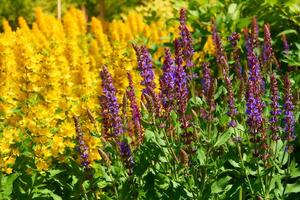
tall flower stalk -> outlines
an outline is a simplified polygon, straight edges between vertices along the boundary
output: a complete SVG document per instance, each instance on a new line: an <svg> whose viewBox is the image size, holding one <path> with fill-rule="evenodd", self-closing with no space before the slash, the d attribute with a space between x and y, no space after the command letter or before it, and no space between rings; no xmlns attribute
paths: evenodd
<svg viewBox="0 0 300 200"><path fill-rule="evenodd" d="M216 26L214 20L212 26L213 35L213 39L215 47L217 54L216 53L217 61L217 62L219 66L222 70L223 78L225 82L225 86L227 90L228 94L228 102L229 110L228 115L230 116L231 120L229 125L233 127L237 126L236 125L235 116L237 113L237 111L234 104L234 95L231 81L229 77L229 69L227 57L222 44L221 39L218 33L217 32Z"/></svg>
<svg viewBox="0 0 300 200"><path fill-rule="evenodd" d="M179 17L180 24L179 28L180 32L180 43L182 48L182 52L183 58L186 63L187 68L188 67L192 67L194 65L192 61L192 59L194 52L192 41L191 33L187 27L186 22L186 9L182 8L180 11L180 19Z"/></svg>
<svg viewBox="0 0 300 200"><path fill-rule="evenodd" d="M116 90L114 86L113 85L112 77L105 66L104 66L100 73L100 74L102 81L102 85L103 95L101 98L103 99L101 103L106 103L102 105L107 111L109 115L110 126L111 125L113 129L113 137L117 137L124 133L123 128L122 121L119 115L119 105L117 101L116 94ZM105 127L105 129L109 129L111 127Z"/></svg>
<svg viewBox="0 0 300 200"><path fill-rule="evenodd" d="M271 99L271 109L270 114L271 116L269 122L270 120L270 130L272 134L271 137L273 141L278 141L280 138L279 133L280 127L278 123L279 123L279 117L281 113L281 111L279 105L279 100L280 98L278 88L278 84L276 78L274 74L272 74L271 77Z"/></svg>
<svg viewBox="0 0 300 200"><path fill-rule="evenodd" d="M85 143L84 138L83 139L84 135L82 129L79 123L79 120L77 116L73 116L74 124L75 122L76 134L76 138L79 145L78 147L79 147L80 156L81 160L81 164L85 170L87 170L91 168L90 164L88 151L88 147Z"/></svg>
<svg viewBox="0 0 300 200"><path fill-rule="evenodd" d="M134 125L135 130L137 134L139 143L141 142L143 138L142 131L142 127L140 121L141 123L141 114L138 106L137 103L136 97L131 74L128 71L128 75L129 85L127 91L126 91L128 99L129 99L130 103L132 118Z"/></svg>
<svg viewBox="0 0 300 200"><path fill-rule="evenodd" d="M163 69L163 74L161 78L160 79L160 87L161 89L160 94L160 98L162 102L162 104L165 109L167 113L171 111L174 107L175 83L175 63L171 56L171 54L170 49L166 48L165 49L165 57L162 69Z"/></svg>

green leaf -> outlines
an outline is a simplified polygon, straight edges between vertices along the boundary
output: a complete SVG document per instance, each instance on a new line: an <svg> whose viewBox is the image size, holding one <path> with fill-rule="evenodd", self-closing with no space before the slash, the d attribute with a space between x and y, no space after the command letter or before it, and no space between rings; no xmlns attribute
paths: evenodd
<svg viewBox="0 0 300 200"><path fill-rule="evenodd" d="M206 156L204 150L201 148L200 147L197 151L197 159L199 160L200 164L200 165L204 165L205 163Z"/></svg>
<svg viewBox="0 0 300 200"><path fill-rule="evenodd" d="M155 133L154 132L147 129L146 129L144 134L146 142L147 141L151 141L149 140L155 141Z"/></svg>
<svg viewBox="0 0 300 200"><path fill-rule="evenodd" d="M219 179L215 182L212 184L211 189L212 193L215 194L221 193L223 190L224 192L224 190L228 184L229 180L231 180L231 177L230 176L226 176L226 177Z"/></svg>
<svg viewBox="0 0 300 200"><path fill-rule="evenodd" d="M240 164L235 161L231 159L228 160L228 161L232 166L236 168L240 168Z"/></svg>
<svg viewBox="0 0 300 200"><path fill-rule="evenodd" d="M226 143L231 137L234 132L234 130L231 126L225 133L220 136L214 146L214 147L218 147Z"/></svg>
<svg viewBox="0 0 300 200"><path fill-rule="evenodd" d="M6 176L2 176L1 179L1 189L0 191L5 195L3 196L7 196L7 197L11 195L13 188L13 182L21 175L18 173L14 173Z"/></svg>
<svg viewBox="0 0 300 200"><path fill-rule="evenodd" d="M297 34L299 33L295 30L293 29L289 29L284 31L283 31L278 34L277 35L276 37L282 36L284 33L285 35L295 33L293 34Z"/></svg>
<svg viewBox="0 0 300 200"><path fill-rule="evenodd" d="M286 191L287 194L292 193L299 193L300 191L300 183L296 183L292 184L287 184Z"/></svg>
<svg viewBox="0 0 300 200"><path fill-rule="evenodd" d="M228 14L233 15L237 8L237 4L235 3L233 3L229 5L228 10Z"/></svg>

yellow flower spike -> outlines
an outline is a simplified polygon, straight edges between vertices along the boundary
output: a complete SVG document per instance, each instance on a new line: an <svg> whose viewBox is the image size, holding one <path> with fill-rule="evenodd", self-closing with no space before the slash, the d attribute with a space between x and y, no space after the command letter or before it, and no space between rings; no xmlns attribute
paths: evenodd
<svg viewBox="0 0 300 200"><path fill-rule="evenodd" d="M8 21L6 20L4 20L3 23L3 28L5 33L10 34L12 33L12 29L11 26L10 26Z"/></svg>
<svg viewBox="0 0 300 200"><path fill-rule="evenodd" d="M29 31L29 28L27 23L25 19L21 16L21 17L18 18L18 21L20 28L26 30L24 31Z"/></svg>
<svg viewBox="0 0 300 200"><path fill-rule="evenodd" d="M203 52L210 55L215 55L215 48L213 42L211 34L210 36L208 36L207 40L203 48Z"/></svg>

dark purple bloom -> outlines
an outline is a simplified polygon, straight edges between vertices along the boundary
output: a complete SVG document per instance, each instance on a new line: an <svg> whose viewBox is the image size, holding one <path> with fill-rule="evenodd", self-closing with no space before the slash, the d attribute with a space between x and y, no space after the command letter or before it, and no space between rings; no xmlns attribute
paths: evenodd
<svg viewBox="0 0 300 200"><path fill-rule="evenodd" d="M175 86L175 64L173 59L172 59L170 50L167 48L165 48L165 58L162 69L163 69L163 74L161 78L160 79L160 85L161 91L160 96L162 103L162 104L168 113L173 107L174 105L175 90L174 92Z"/></svg>
<svg viewBox="0 0 300 200"><path fill-rule="evenodd" d="M265 89L265 83L260 73L260 66L259 61L257 57L254 52L253 45L252 41L248 34L248 30L246 28L244 31L246 44L247 60L249 71L249 79L255 83L259 93L263 94L263 93Z"/></svg>
<svg viewBox="0 0 300 200"><path fill-rule="evenodd" d="M134 159L132 155L130 147L126 141L121 141L123 142L119 142L119 145L120 155L123 159L125 163L125 165L129 168L130 172L131 175L134 165Z"/></svg>
<svg viewBox="0 0 300 200"><path fill-rule="evenodd" d="M100 75L102 79L102 83L103 97L102 95L104 105L102 105L103 107L107 109L107 111L109 114L109 120L111 125L113 129L113 133L115 137L120 135L123 134L123 128L122 121L119 115L119 105L117 101L115 86L114 88L113 83L111 75L108 71L105 65L100 73Z"/></svg>
<svg viewBox="0 0 300 200"><path fill-rule="evenodd" d="M202 92L209 106L209 110L208 113L204 110L200 110L201 114L202 117L208 120L212 120L212 110L213 112L215 108L214 95L214 81L211 75L211 71L209 67L209 63L204 63L202 64L203 68L202 73L203 74L202 79Z"/></svg>
<svg viewBox="0 0 300 200"><path fill-rule="evenodd" d="M75 122L76 134L76 138L79 145L78 147L80 154L81 160L81 164L84 168L85 170L90 169L90 163L89 159L88 148L85 143L83 137L83 132L79 123L79 121L78 117L74 116L73 115L74 124Z"/></svg>
<svg viewBox="0 0 300 200"><path fill-rule="evenodd" d="M261 100L260 95L261 97L261 90L262 80L260 72L260 67L259 62L256 56L253 51L252 45L248 44L249 40L249 38L245 38L247 39L246 45L247 49L247 55L249 71L248 81L247 102L247 108L246 112L248 116L247 122L250 129L250 133L254 136L255 136L262 133L263 127L263 123L264 121L262 116L264 105L264 104Z"/></svg>
<svg viewBox="0 0 300 200"><path fill-rule="evenodd" d="M271 34L269 29L269 25L265 24L264 27L264 41L262 55L262 61L263 65L265 65L269 63L272 57L273 53L273 52L271 44Z"/></svg>
<svg viewBox="0 0 300 200"><path fill-rule="evenodd" d="M270 115L271 113L270 124L271 124L270 129L272 133L272 140L276 141L280 139L279 134L278 136L279 129L278 121L279 122L278 116L279 117L281 113L281 111L279 107L279 98L278 84L274 74L272 74L271 77L271 100L272 100L271 104L271 108Z"/></svg>
<svg viewBox="0 0 300 200"><path fill-rule="evenodd" d="M151 95L151 92L148 90L154 90L156 86L154 82L154 76L152 60L151 56L148 50L145 46L138 47L134 46L136 48L134 48L136 52L138 63L138 68L143 79L141 82L141 85L145 86L145 89L143 89L143 93L148 94L146 95Z"/></svg>
<svg viewBox="0 0 300 200"><path fill-rule="evenodd" d="M285 114L284 121L285 125L284 129L286 136L285 134L285 139L290 142L295 140L296 137L294 131L295 122L295 118L293 112L294 107L293 102L293 98L291 90L291 83L289 79L288 75L286 75L284 81L284 104L283 109L284 107L284 116Z"/></svg>
<svg viewBox="0 0 300 200"><path fill-rule="evenodd" d="M185 113L188 100L188 92L187 79L187 75L182 65L182 50L178 44L178 40L175 39L174 41L175 51L175 61L176 65L175 72L175 81L176 93L176 97L178 101L179 109L180 113L183 114Z"/></svg>
<svg viewBox="0 0 300 200"><path fill-rule="evenodd" d="M186 25L186 9L183 9L183 7L180 11L180 27L179 25L180 34L181 38L180 39L182 50L183 57L186 63L187 68L188 67L192 67L193 65L192 61L192 57L194 53L191 34Z"/></svg>
<svg viewBox="0 0 300 200"><path fill-rule="evenodd" d="M134 88L132 78L132 77L129 72L128 74L129 86L128 85L127 94L128 98L130 102L131 111L132 115L132 119L134 124L135 130L136 130L138 135L139 141L140 143L142 140L142 128L140 123L141 119L141 114L139 108L137 104Z"/></svg>
<svg viewBox="0 0 300 200"><path fill-rule="evenodd" d="M203 93L206 97L207 96L209 91L212 84L212 79L211 72L209 66L209 64L205 62L205 63L202 64L203 69L202 72L203 76L202 77L202 87Z"/></svg>

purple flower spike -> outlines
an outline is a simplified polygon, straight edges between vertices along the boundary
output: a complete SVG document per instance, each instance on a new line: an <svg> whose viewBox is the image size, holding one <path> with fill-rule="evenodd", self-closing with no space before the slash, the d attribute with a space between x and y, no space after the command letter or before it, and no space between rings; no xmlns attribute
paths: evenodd
<svg viewBox="0 0 300 200"><path fill-rule="evenodd" d="M180 113L183 114L185 113L188 100L188 92L187 79L187 75L182 65L182 50L178 44L178 40L176 38L174 42L175 50L175 61L176 65L175 72L175 79L176 95L176 99L178 99L179 109Z"/></svg>
<svg viewBox="0 0 300 200"><path fill-rule="evenodd" d="M78 117L74 116L73 115L74 124L75 122L76 134L76 138L79 145L79 149L81 160L81 164L84 168L86 170L90 169L90 163L89 159L88 148L85 143L83 139L83 132L81 126L80 126Z"/></svg>
<svg viewBox="0 0 300 200"><path fill-rule="evenodd" d="M180 39L182 50L183 57L186 63L187 68L188 67L192 67L193 66L192 59L194 52L191 34L186 25L186 9L183 9L183 7L180 11L180 27L179 25L180 34L181 38Z"/></svg>
<svg viewBox="0 0 300 200"><path fill-rule="evenodd" d="M262 61L263 65L265 65L269 63L273 55L273 52L271 44L271 34L269 29L269 25L265 24L264 27L264 40L262 56Z"/></svg>
<svg viewBox="0 0 300 200"><path fill-rule="evenodd" d="M217 62L220 69L221 67L222 73L223 71L223 76L228 73L229 69L227 61L228 60L224 49L222 44L221 39L218 33L217 34L217 29L214 19L212 22L212 34L213 42L216 50L216 54Z"/></svg>
<svg viewBox="0 0 300 200"><path fill-rule="evenodd" d="M162 69L163 69L163 74L160 80L160 86L161 90L160 97L163 105L167 112L171 111L174 105L174 100L175 90L174 92L175 84L175 64L173 59L172 59L170 50L167 48L165 48L165 58Z"/></svg>
<svg viewBox="0 0 300 200"><path fill-rule="evenodd" d="M102 79L102 84L103 94L102 98L104 98L103 102L107 104L108 105L102 105L108 110L109 116L109 120L113 128L113 133L115 137L120 135L123 134L123 128L122 121L119 115L119 105L117 101L115 88L113 85L111 74L110 74L105 66L104 66L101 72L100 71L100 75Z"/></svg>
<svg viewBox="0 0 300 200"><path fill-rule="evenodd" d="M154 90L156 86L154 82L154 75L152 63L152 59L150 54L148 50L145 46L140 46L142 47L136 47L134 48L136 52L138 63L138 68L143 79L141 82L141 85L145 86L145 89L143 89L143 95L144 93L151 96L151 91L149 90Z"/></svg>
<svg viewBox="0 0 300 200"><path fill-rule="evenodd" d="M285 126L284 130L286 134L285 137L285 139L289 142L294 141L296 137L294 131L295 122L295 118L293 112L294 107L293 102L293 98L291 90L291 83L289 79L288 75L286 75L284 81L284 88L285 92L284 93L284 101L285 99L284 106L284 113L285 117L284 118Z"/></svg>
<svg viewBox="0 0 300 200"><path fill-rule="evenodd" d="M138 106L137 103L135 94L134 89L132 78L131 74L129 73L128 72L129 87L128 85L127 94L128 98L130 102L130 105L132 114L132 118L134 125L135 129L137 132L139 140L139 142L141 142L143 138L142 133L142 128L140 123L141 119L141 114Z"/></svg>
<svg viewBox="0 0 300 200"><path fill-rule="evenodd" d="M272 133L272 140L276 141L280 139L279 134L278 136L279 129L280 129L278 124L279 120L278 117L280 116L281 112L280 108L279 107L279 102L280 96L279 98L278 84L274 74L272 74L271 77L271 100L272 100L271 104L271 108L270 115L271 113L270 124L271 124L270 129Z"/></svg>
<svg viewBox="0 0 300 200"><path fill-rule="evenodd" d="M133 170L134 164L134 159L132 155L130 147L127 142L123 141L119 143L119 146L120 154L124 161L126 166L128 167L130 171L129 172L130 176L131 175Z"/></svg>

